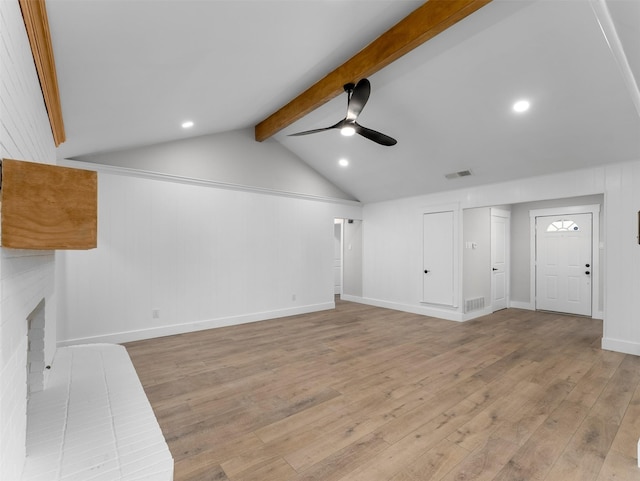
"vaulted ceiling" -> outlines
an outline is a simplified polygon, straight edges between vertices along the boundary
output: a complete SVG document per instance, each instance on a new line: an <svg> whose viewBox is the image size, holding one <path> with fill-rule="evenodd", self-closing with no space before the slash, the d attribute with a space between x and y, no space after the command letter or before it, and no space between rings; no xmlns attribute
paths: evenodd
<svg viewBox="0 0 640 481"><path fill-rule="evenodd" d="M280 143L343 190L366 203L640 158L640 3L635 0L496 0L371 76L372 94L358 121L398 139L398 145L386 148L360 137L342 137L337 130L301 137L289 137L289 133L331 125L346 115L346 94L341 94L265 141ZM419 1L385 0L225 1L47 0L67 141L57 149L62 159L254 126L337 67L423 3ZM513 102L526 98L532 104L526 113L513 112ZM447 181L444 174L469 169L473 175ZM185 131L179 125L190 118L196 125ZM340 158L349 160L347 168L337 165Z"/></svg>

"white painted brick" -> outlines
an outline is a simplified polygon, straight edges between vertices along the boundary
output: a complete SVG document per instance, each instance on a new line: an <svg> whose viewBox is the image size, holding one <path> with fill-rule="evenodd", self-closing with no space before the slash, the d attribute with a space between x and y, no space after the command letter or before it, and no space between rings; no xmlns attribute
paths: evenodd
<svg viewBox="0 0 640 481"><path fill-rule="evenodd" d="M42 362L44 368L44 341L40 342L31 342L32 350L28 354L28 360L31 362L43 361Z"/></svg>
<svg viewBox="0 0 640 481"><path fill-rule="evenodd" d="M167 460L163 461L159 461L156 465L155 472L141 471L129 474L123 478L123 481L173 481L173 471Z"/></svg>
<svg viewBox="0 0 640 481"><path fill-rule="evenodd" d="M108 392L104 389L105 381L116 386L132 385L118 382L119 373L103 378L101 383L75 379L74 389L69 388L71 356L60 356L54 368L61 376L56 376L50 371L45 372L46 385L52 387L31 395L28 407L30 414L27 424L27 381L26 377L27 355L27 317L43 298L46 302L44 345L35 346L45 350L44 362L50 364L54 356L56 336L55 299L55 255L50 252L7 249L0 248L0 479L10 481L21 479L32 481L51 481L59 478L63 467L69 470L66 480L96 481L121 479L117 451L99 459L99 452L91 451L94 458L75 458L72 452L68 453L64 464L61 449L65 443L86 454L91 443L81 442L82 435L96 434L82 426L86 419L70 420L71 437L65 441L65 422L70 409L86 408L81 399L92 401ZM2 108L0 119L0 157L21 159L50 164L55 164L56 154L48 118L18 2L0 0L0 104ZM169 456L156 465L147 478L159 481L172 480L173 462ZM71 472L77 468L76 459L97 459L97 463L87 472ZM135 373L125 359L118 361L125 371ZM30 454L25 463L25 440L28 436ZM104 436L115 450L113 433ZM126 412L127 404L118 402L116 410ZM107 353L110 358L119 359L118 353ZM140 385L133 390L144 395ZM77 373L91 375L81 368ZM156 434L163 438L158 428Z"/></svg>
<svg viewBox="0 0 640 481"><path fill-rule="evenodd" d="M30 408L27 467L23 480L31 481L34 470L31 464L43 455L48 461L41 467L49 472L49 481L64 480L117 480L138 479L171 480L173 476L173 461L156 419L128 355L122 346L101 344L61 348L57 351L47 390L34 394L29 403ZM54 472L50 466L50 462L58 462L58 469Z"/></svg>
<svg viewBox="0 0 640 481"><path fill-rule="evenodd" d="M25 481L49 481L57 477L57 467L53 468L46 466L33 466L26 469L23 475L22 479Z"/></svg>
<svg viewBox="0 0 640 481"><path fill-rule="evenodd" d="M69 473L59 478L62 481L95 481L106 480L111 481L118 480L120 477L119 467L117 461L113 460L110 460L91 467L87 470L83 470L72 473Z"/></svg>
<svg viewBox="0 0 640 481"><path fill-rule="evenodd" d="M80 479L85 479L89 478L92 472L106 470L120 470L120 465L116 453L104 446L103 449L95 452L86 452L81 456L74 456L69 460L66 451L62 462L61 479L71 475L76 476Z"/></svg>
<svg viewBox="0 0 640 481"><path fill-rule="evenodd" d="M44 340L44 329L31 329L31 339L36 340Z"/></svg>

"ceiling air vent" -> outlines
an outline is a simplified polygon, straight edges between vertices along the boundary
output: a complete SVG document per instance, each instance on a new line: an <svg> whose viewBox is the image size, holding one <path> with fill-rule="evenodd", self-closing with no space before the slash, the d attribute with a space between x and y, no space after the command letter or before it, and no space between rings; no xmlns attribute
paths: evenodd
<svg viewBox="0 0 640 481"><path fill-rule="evenodd" d="M450 173L445 175L445 178L450 179L448 180L460 177L468 176L472 175L471 171L469 170L462 170L464 171L453 172L455 173Z"/></svg>

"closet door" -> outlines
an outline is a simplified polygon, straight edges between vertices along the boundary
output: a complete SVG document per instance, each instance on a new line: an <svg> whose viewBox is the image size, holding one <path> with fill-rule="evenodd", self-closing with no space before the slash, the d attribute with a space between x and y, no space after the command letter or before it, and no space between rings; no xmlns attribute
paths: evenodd
<svg viewBox="0 0 640 481"><path fill-rule="evenodd" d="M454 211L449 211L423 214L423 302L427 303L454 306Z"/></svg>
<svg viewBox="0 0 640 481"><path fill-rule="evenodd" d="M492 208L491 211L491 310L494 312L508 307L509 277L509 255L510 233L510 212Z"/></svg>

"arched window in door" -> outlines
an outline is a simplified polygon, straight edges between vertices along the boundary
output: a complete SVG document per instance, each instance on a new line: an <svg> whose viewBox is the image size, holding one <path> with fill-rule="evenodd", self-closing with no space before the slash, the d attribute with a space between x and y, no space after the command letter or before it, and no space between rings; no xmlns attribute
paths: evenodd
<svg viewBox="0 0 640 481"><path fill-rule="evenodd" d="M557 220L552 222L547 226L546 231L549 232L556 232L577 231L581 229L573 220L563 219L561 220Z"/></svg>

